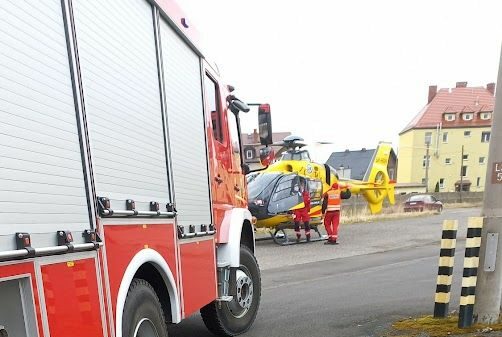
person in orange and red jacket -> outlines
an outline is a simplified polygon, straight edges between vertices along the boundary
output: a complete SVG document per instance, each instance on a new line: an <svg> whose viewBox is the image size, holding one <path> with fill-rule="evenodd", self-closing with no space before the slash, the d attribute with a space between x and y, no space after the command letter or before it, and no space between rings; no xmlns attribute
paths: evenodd
<svg viewBox="0 0 502 337"><path fill-rule="evenodd" d="M341 201L341 188L339 184L335 182L327 192L323 196L322 212L324 215L324 225L326 229L328 236L328 240L324 244L338 244L338 229L340 221Z"/></svg>
<svg viewBox="0 0 502 337"><path fill-rule="evenodd" d="M309 216L310 209L310 205L311 201L309 192L305 187L305 181L301 179L300 183L299 192L302 198L303 204L304 202L304 207L293 211L294 222L295 226L296 238L296 243L300 242L301 235L300 228L300 222L303 222L304 226L305 234L307 242L311 241L310 240L310 214Z"/></svg>

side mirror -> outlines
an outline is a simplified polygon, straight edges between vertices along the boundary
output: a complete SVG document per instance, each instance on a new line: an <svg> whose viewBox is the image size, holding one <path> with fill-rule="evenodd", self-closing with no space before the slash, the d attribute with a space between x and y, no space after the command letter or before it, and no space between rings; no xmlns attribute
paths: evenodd
<svg viewBox="0 0 502 337"><path fill-rule="evenodd" d="M260 144L267 146L273 143L272 134L272 125L270 108L270 104L260 104L258 111L258 120L259 128Z"/></svg>
<svg viewBox="0 0 502 337"><path fill-rule="evenodd" d="M235 97L236 96L230 95L227 99L229 103L229 107L234 114L236 114L241 111L246 113L250 111L250 109L248 105Z"/></svg>
<svg viewBox="0 0 502 337"><path fill-rule="evenodd" d="M270 147L267 147L260 149L260 161L262 165L266 167L273 163L275 159L275 155L274 150Z"/></svg>

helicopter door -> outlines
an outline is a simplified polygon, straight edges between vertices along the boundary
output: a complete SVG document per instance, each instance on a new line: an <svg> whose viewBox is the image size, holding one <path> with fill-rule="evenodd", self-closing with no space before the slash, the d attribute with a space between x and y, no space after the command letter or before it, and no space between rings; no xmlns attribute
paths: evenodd
<svg viewBox="0 0 502 337"><path fill-rule="evenodd" d="M275 188L270 200L268 207L268 214L274 214L285 213L295 206L302 202L303 202L302 198L299 192L299 179L298 175L294 174L289 174L280 178Z"/></svg>
<svg viewBox="0 0 502 337"><path fill-rule="evenodd" d="M322 182L319 180L312 179L308 179L307 184L308 190L310 194L311 202L311 208L321 205L322 193Z"/></svg>

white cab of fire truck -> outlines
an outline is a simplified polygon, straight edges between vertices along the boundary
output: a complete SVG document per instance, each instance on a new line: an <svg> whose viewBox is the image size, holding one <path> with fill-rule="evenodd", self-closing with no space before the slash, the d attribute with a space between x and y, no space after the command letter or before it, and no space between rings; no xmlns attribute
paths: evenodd
<svg viewBox="0 0 502 337"><path fill-rule="evenodd" d="M218 336L233 336L247 331L255 320L261 297L260 271L254 255L254 233L247 205L245 174L248 170L242 161L239 114L250 109L232 94L233 88L222 83L218 71L208 63L199 47L198 34L185 15L172 0L62 0L28 1L0 0L0 177L0 336L57 337L166 337L168 324L175 324L199 310L207 327ZM258 120L262 144L271 143L270 108L265 105L259 109Z"/></svg>

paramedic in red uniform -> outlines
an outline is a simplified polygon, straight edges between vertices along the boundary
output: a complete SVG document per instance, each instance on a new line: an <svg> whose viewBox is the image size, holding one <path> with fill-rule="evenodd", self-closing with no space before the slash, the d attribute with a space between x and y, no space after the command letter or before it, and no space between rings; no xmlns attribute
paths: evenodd
<svg viewBox="0 0 502 337"><path fill-rule="evenodd" d="M309 216L310 208L310 202L311 202L309 193L305 187L305 180L300 180L299 194L301 195L304 206L303 208L297 209L293 211L294 222L295 226L296 238L297 236L296 242L300 242L301 235L300 228L300 222L303 222L304 226L305 234L307 242L311 241L310 240L310 214Z"/></svg>
<svg viewBox="0 0 502 337"><path fill-rule="evenodd" d="M335 182L327 192L323 196L322 212L324 215L324 225L326 229L328 236L328 241L324 244L338 244L338 229L340 221L341 199L341 189L338 183Z"/></svg>

